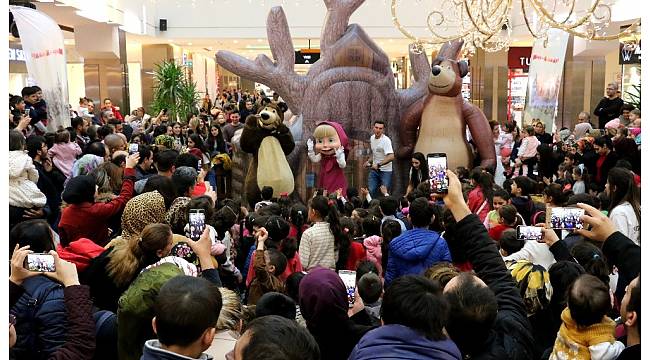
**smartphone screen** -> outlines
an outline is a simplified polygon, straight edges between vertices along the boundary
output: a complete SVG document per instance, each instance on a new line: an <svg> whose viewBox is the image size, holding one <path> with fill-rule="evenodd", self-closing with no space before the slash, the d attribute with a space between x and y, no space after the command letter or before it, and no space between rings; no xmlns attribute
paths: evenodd
<svg viewBox="0 0 650 360"><path fill-rule="evenodd" d="M447 193L448 189L449 180L446 174L447 168L447 157L445 153L433 153L427 155L427 162L429 170L429 175L431 182L431 191L438 193Z"/></svg>
<svg viewBox="0 0 650 360"><path fill-rule="evenodd" d="M199 239L205 228L205 215L203 209L190 209L189 214L190 238L195 241Z"/></svg>
<svg viewBox="0 0 650 360"><path fill-rule="evenodd" d="M24 116L29 117L30 115L30 109L27 109L27 107L24 111Z"/></svg>
<svg viewBox="0 0 650 360"><path fill-rule="evenodd" d="M25 260L24 266L27 270L31 271L44 272L55 272L56 270L54 259L52 255L43 253L37 253L33 254L28 254Z"/></svg>
<svg viewBox="0 0 650 360"><path fill-rule="evenodd" d="M547 208L547 223L550 228L557 229L570 230L583 229L584 225L580 217L585 214L583 209L572 207L555 207L553 208Z"/></svg>
<svg viewBox="0 0 650 360"><path fill-rule="evenodd" d="M542 241L543 235L543 228L534 226L517 226L517 239L522 240L529 240Z"/></svg>
<svg viewBox="0 0 650 360"><path fill-rule="evenodd" d="M348 299L350 309L355 301L356 279L356 271L340 270L339 269L338 273L342 280L346 288Z"/></svg>
<svg viewBox="0 0 650 360"><path fill-rule="evenodd" d="M138 144L132 143L133 144L129 144L129 154L133 154L139 151L139 149Z"/></svg>

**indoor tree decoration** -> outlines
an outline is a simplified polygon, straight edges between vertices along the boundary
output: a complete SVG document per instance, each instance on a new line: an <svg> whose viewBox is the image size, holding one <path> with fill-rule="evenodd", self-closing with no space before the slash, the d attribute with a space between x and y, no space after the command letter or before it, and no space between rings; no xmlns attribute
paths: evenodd
<svg viewBox="0 0 650 360"><path fill-rule="evenodd" d="M640 84L636 85L632 85L631 87L635 90L634 92L626 91L629 101L628 99L627 103L632 105L636 108L640 110L641 110L641 88Z"/></svg>
<svg viewBox="0 0 650 360"><path fill-rule="evenodd" d="M185 122L188 114L195 112L197 104L199 100L199 95L196 89L196 84L190 80L186 73L186 67L172 60L166 60L155 65L154 76L154 99L151 106L154 114L158 114L163 109L167 109L169 118L178 121Z"/></svg>

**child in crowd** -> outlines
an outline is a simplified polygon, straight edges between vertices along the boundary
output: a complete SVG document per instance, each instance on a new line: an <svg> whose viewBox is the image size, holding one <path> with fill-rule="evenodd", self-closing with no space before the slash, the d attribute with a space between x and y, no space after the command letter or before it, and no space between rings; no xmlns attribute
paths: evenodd
<svg viewBox="0 0 650 360"><path fill-rule="evenodd" d="M285 289L284 284L276 274L282 274L286 268L287 260L285 256L277 249L266 249L264 244L268 237L268 233L264 227L257 230L257 247L255 253L255 279L251 282L248 300L248 305L255 305L261 296L268 292L277 292L284 293Z"/></svg>
<svg viewBox="0 0 650 360"><path fill-rule="evenodd" d="M592 359L605 360L616 359L626 346L622 343L617 341L613 336L616 324L613 320L606 316L611 307L609 291L607 285L593 275L584 274L574 281L568 291L568 306L561 314L562 324L558 333L553 350L550 356L549 360L570 359L588 360Z"/></svg>
<svg viewBox="0 0 650 360"><path fill-rule="evenodd" d="M363 240L363 244L366 249L366 257L376 265L381 275L382 271L382 248L381 225L381 219L378 217L373 215L369 215L363 219L362 226L364 234L367 237Z"/></svg>
<svg viewBox="0 0 650 360"><path fill-rule="evenodd" d="M531 126L527 126L522 133L523 138L520 146L518 150L518 156L515 162L515 173L519 170L518 174L521 175L532 176L533 168L537 153L537 147L541 144L535 135L535 129Z"/></svg>
<svg viewBox="0 0 650 360"><path fill-rule="evenodd" d="M587 170L583 164L581 164L573 168L572 176L574 181L572 188L572 190L575 195L580 194L584 194L586 191L585 181L588 175Z"/></svg>
<svg viewBox="0 0 650 360"><path fill-rule="evenodd" d="M381 278L377 274L370 272L363 275L358 281L357 285L358 293L364 304L364 309L371 319L371 324L374 326L381 326L380 315L380 311L382 303L381 298L383 294L383 287Z"/></svg>
<svg viewBox="0 0 650 360"><path fill-rule="evenodd" d="M502 233L506 230L511 229L515 229L517 225L521 225L517 212L516 208L512 205L505 205L500 207L498 211L499 217L499 224L490 229L488 233L491 238L498 243L501 237Z"/></svg>
<svg viewBox="0 0 650 360"><path fill-rule="evenodd" d="M36 183L39 178L39 174L31 157L25 153L25 139L22 133L12 130L9 134L9 144L10 148L8 160L9 180L9 206L27 209L44 207L46 203L46 197L39 189Z"/></svg>
<svg viewBox="0 0 650 360"><path fill-rule="evenodd" d="M255 204L255 209L253 210L257 211L263 207L268 206L270 206L273 202L271 201L273 196L273 188L269 186L264 186L261 191L261 193L262 201L260 201Z"/></svg>
<svg viewBox="0 0 650 360"><path fill-rule="evenodd" d="M503 206L511 203L510 200L511 196L506 190L499 188L500 189L495 189L492 201L493 206L493 210L490 211L486 217L484 223L485 227L489 230L495 226L499 225L499 221L500 217L497 211Z"/></svg>
<svg viewBox="0 0 650 360"><path fill-rule="evenodd" d="M82 150L78 144L74 141L70 142L70 132L66 130L60 130L56 132L55 143L48 151L49 156L51 157L55 166L68 178L70 178L72 171L72 167L78 156L82 155Z"/></svg>

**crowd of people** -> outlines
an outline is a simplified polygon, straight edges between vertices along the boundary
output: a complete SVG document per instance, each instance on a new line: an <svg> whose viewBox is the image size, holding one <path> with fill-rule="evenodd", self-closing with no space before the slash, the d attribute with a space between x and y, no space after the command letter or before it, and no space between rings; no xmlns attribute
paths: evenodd
<svg viewBox="0 0 650 360"><path fill-rule="evenodd" d="M607 102L597 111L608 119L602 129L590 124L590 113L582 112L574 130L563 128L551 135L540 120L526 125L491 123L498 161L497 170L480 168L428 169L426 154L413 153L405 196L392 187L394 152L381 120L373 124L367 186L329 193L317 188L305 204L285 194L274 199L272 187L262 188L258 203L242 202L230 188L230 164L246 117L279 97L245 91L224 91L213 101L207 93L196 113L177 123L162 110L153 118L141 107L126 116L107 98L96 114L92 100L82 97L78 109L71 110L71 127L48 133L46 107L36 87L28 87L20 97L10 96L9 170L10 216L10 355L16 359L534 359L640 359L640 111L632 109L611 112ZM559 229L547 215L564 206L581 210L583 229ZM55 271L30 271L24 267L28 254L50 254ZM540 227L542 236L523 241L515 230L521 225ZM202 212L199 236L189 217Z"/></svg>

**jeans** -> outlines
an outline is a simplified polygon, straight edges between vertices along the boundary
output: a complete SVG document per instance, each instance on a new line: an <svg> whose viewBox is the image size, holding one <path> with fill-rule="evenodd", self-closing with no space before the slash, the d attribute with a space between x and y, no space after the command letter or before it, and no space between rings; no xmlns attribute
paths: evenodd
<svg viewBox="0 0 650 360"><path fill-rule="evenodd" d="M379 189L380 185L385 185L390 194L391 189L392 177L392 171L370 170L368 180L368 189L371 195L374 199L380 195Z"/></svg>

